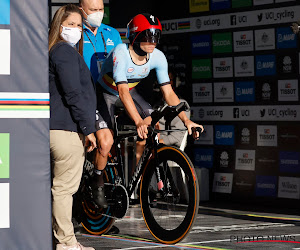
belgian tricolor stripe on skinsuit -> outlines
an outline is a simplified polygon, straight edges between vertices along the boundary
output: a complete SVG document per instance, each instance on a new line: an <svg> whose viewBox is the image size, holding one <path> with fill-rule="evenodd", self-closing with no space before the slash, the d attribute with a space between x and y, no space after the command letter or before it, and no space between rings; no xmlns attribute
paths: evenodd
<svg viewBox="0 0 300 250"><path fill-rule="evenodd" d="M49 103L50 105L49 93L30 93L8 92L0 92L0 118L50 118L50 108Z"/></svg>
<svg viewBox="0 0 300 250"><path fill-rule="evenodd" d="M112 89L116 91L117 91L117 87L112 77L111 78L111 74L105 74L102 78L103 81L106 85L107 86ZM130 90L136 86L140 81L140 79L128 79L128 83L129 89Z"/></svg>

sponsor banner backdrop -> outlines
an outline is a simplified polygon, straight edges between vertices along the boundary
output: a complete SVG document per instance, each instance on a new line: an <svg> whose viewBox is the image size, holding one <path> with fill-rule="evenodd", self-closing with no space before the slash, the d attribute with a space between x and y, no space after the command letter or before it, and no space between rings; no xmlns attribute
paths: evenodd
<svg viewBox="0 0 300 250"><path fill-rule="evenodd" d="M258 125L257 128L257 146L271 146L276 147L277 145L277 126L264 126Z"/></svg>
<svg viewBox="0 0 300 250"><path fill-rule="evenodd" d="M234 45L234 52L253 51L254 47L254 44L253 31L241 31L239 32L235 32L233 33Z"/></svg>
<svg viewBox="0 0 300 250"><path fill-rule="evenodd" d="M237 141L237 147L245 147L249 148L252 145L256 145L256 126L248 124L244 124L242 125L238 125L237 128L237 132L236 136L237 138L236 143Z"/></svg>
<svg viewBox="0 0 300 250"><path fill-rule="evenodd" d="M280 173L300 173L300 154L299 152L287 151L281 151L279 154Z"/></svg>
<svg viewBox="0 0 300 250"><path fill-rule="evenodd" d="M213 145L214 143L214 134L213 125L203 125L204 127L204 131L201 135L199 139L200 140L194 140L194 144L205 145Z"/></svg>
<svg viewBox="0 0 300 250"><path fill-rule="evenodd" d="M233 183L232 194L241 197L247 196L245 197L252 197L254 196L255 178L255 173L247 171L248 172L241 171L239 171L235 173L233 180Z"/></svg>
<svg viewBox="0 0 300 250"><path fill-rule="evenodd" d="M243 77L254 76L254 57L252 56L246 56L244 57L235 57L234 59L234 63L235 77Z"/></svg>
<svg viewBox="0 0 300 250"><path fill-rule="evenodd" d="M291 177L287 177L279 176L278 187L278 197L280 198L299 199L300 199L300 178Z"/></svg>
<svg viewBox="0 0 300 250"><path fill-rule="evenodd" d="M201 59L197 60L192 60L192 77L193 79L210 78L212 77L212 70L211 59Z"/></svg>
<svg viewBox="0 0 300 250"><path fill-rule="evenodd" d="M162 21L163 31L166 33L199 32L200 31L225 30L231 28L253 27L257 26L270 25L276 25L279 23L283 24L285 23L289 24L298 20L300 16L300 6L290 6L288 7L275 8L243 12L239 12L232 14L224 14L207 16L203 16L181 19L176 19L172 20ZM188 29L180 29L180 23L187 23L190 25ZM238 2L248 2L244 0Z"/></svg>
<svg viewBox="0 0 300 250"><path fill-rule="evenodd" d="M233 174L229 173L216 173L214 174L213 187L213 192L222 193L230 193L232 192Z"/></svg>
<svg viewBox="0 0 300 250"><path fill-rule="evenodd" d="M276 30L277 42L277 48L281 49L290 48L296 48L297 46L297 35L293 33L290 27L285 27L281 28L277 28Z"/></svg>
<svg viewBox="0 0 300 250"><path fill-rule="evenodd" d="M277 96L277 92L278 92L276 87L277 83L276 81L268 79L264 79L266 80L260 80L256 81L256 97L257 101L262 103L265 104L266 104L278 99Z"/></svg>
<svg viewBox="0 0 300 250"><path fill-rule="evenodd" d="M277 181L278 177L276 176L256 176L256 191L255 189L256 196L269 197L276 197L277 195Z"/></svg>
<svg viewBox="0 0 300 250"><path fill-rule="evenodd" d="M0 241L1 249L52 249L51 210L51 172L49 152L49 98L48 37L48 0L27 0L25 5L24 1L14 0L0 0Z"/></svg>
<svg viewBox="0 0 300 250"><path fill-rule="evenodd" d="M230 148L225 148L223 149L219 149L215 151L214 158L214 166L221 171L232 171L233 169L235 157L234 159L234 150Z"/></svg>
<svg viewBox="0 0 300 250"><path fill-rule="evenodd" d="M212 102L213 98L212 97L212 83L195 83L191 86L193 86L193 102L196 103L208 103Z"/></svg>
<svg viewBox="0 0 300 250"><path fill-rule="evenodd" d="M233 75L233 66L232 57L229 57L225 58L213 58L213 74L214 78L232 77Z"/></svg>
<svg viewBox="0 0 300 250"><path fill-rule="evenodd" d="M9 178L9 174L10 158L10 135L7 133L0 133L0 178Z"/></svg>
<svg viewBox="0 0 300 250"><path fill-rule="evenodd" d="M265 106L213 106L209 107L203 106L202 107L196 106L191 106L191 112L192 118L196 121L259 121L300 121L300 105L275 105L273 106L267 105Z"/></svg>
<svg viewBox="0 0 300 250"><path fill-rule="evenodd" d="M254 171L255 169L255 150L238 150L240 149L236 150L236 162L235 169L238 170L247 170Z"/></svg>
<svg viewBox="0 0 300 250"><path fill-rule="evenodd" d="M235 139L234 126L230 125L216 125L215 128L215 145L234 145L235 143Z"/></svg>
<svg viewBox="0 0 300 250"><path fill-rule="evenodd" d="M212 168L213 166L214 153L214 149L199 148L195 148L194 153L195 157L195 161L194 163L195 167L202 168Z"/></svg>
<svg viewBox="0 0 300 250"><path fill-rule="evenodd" d="M270 4L274 2L274 0L253 0L253 5L259 5Z"/></svg>
<svg viewBox="0 0 300 250"><path fill-rule="evenodd" d="M234 101L234 97L233 82L215 82L214 85L214 102L232 102Z"/></svg>
<svg viewBox="0 0 300 250"><path fill-rule="evenodd" d="M255 50L270 50L275 49L275 29L273 28L271 29L267 29L255 30Z"/></svg>
<svg viewBox="0 0 300 250"><path fill-rule="evenodd" d="M218 10L229 9L231 7L231 3L230 0L211 0L211 4L210 9L214 11Z"/></svg>
<svg viewBox="0 0 300 250"><path fill-rule="evenodd" d="M278 100L281 101L297 101L299 100L298 93L299 92L298 87L298 80L294 79L296 80L279 80L278 83Z"/></svg>
<svg viewBox="0 0 300 250"><path fill-rule="evenodd" d="M0 183L0 205L1 203L0 210L0 229L7 228L11 227L10 226L10 220L9 197L10 197L9 190L9 183ZM3 242L6 240L4 239L1 240L1 245L3 245Z"/></svg>
<svg viewBox="0 0 300 250"><path fill-rule="evenodd" d="M12 0L1 0L0 5L0 25L9 25L10 23L10 1ZM2 40L1 38L0 41Z"/></svg>
<svg viewBox="0 0 300 250"><path fill-rule="evenodd" d="M232 51L232 34L229 32L225 32L227 33L216 33L212 35L213 51L214 54L221 53L231 53Z"/></svg>
<svg viewBox="0 0 300 250"><path fill-rule="evenodd" d="M10 37L10 30L6 29L0 29L0 67L0 75L10 75L10 64L11 60L10 57L11 57L10 53L11 47L10 49L11 44ZM1 8L1 4L0 2L0 6ZM1 19L1 15L0 17Z"/></svg>
<svg viewBox="0 0 300 250"><path fill-rule="evenodd" d="M235 98L236 102L254 102L255 100L255 83L254 81L250 81L248 82L236 82L235 85ZM250 69L248 72L249 72L252 70ZM240 64L238 63L237 63L238 65ZM244 71L243 73L245 73Z"/></svg>
<svg viewBox="0 0 300 250"><path fill-rule="evenodd" d="M191 13L207 11L209 10L209 0L189 0L190 7L190 11Z"/></svg>
<svg viewBox="0 0 300 250"><path fill-rule="evenodd" d="M195 36L191 36L192 52L193 55L206 55L211 53L211 39L210 35L199 35Z"/></svg>

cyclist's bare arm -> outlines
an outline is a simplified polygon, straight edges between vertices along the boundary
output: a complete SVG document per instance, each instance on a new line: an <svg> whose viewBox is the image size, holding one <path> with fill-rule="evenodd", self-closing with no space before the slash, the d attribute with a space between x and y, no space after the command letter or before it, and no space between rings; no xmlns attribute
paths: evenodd
<svg viewBox="0 0 300 250"><path fill-rule="evenodd" d="M128 113L130 117L134 122L137 128L137 131L140 138L145 139L147 138L148 131L147 127L148 127L147 123L142 119L137 110L133 100L129 92L129 89L128 84L118 84L117 86L119 94L119 96L124 105L126 110Z"/></svg>
<svg viewBox="0 0 300 250"><path fill-rule="evenodd" d="M179 105L180 101L178 97L172 88L171 84L168 84L161 87L161 90L163 94L164 98L168 105L173 106ZM192 132L195 139L199 137L199 132L193 133L192 129L192 127L199 127L201 128L201 132L203 132L204 129L202 125L197 124L193 122L189 119L188 118L184 112L182 112L177 116L180 118L187 128L190 136L192 134Z"/></svg>

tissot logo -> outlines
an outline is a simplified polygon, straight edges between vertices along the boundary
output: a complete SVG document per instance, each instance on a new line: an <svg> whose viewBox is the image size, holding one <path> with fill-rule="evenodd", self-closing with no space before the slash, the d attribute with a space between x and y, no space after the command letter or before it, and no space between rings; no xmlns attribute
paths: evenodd
<svg viewBox="0 0 300 250"><path fill-rule="evenodd" d="M197 84L193 84L193 102L196 103L212 102L212 83L201 83Z"/></svg>
<svg viewBox="0 0 300 250"><path fill-rule="evenodd" d="M231 77L233 72L232 67L232 58L215 58L213 59L214 71L214 76L215 78L226 77Z"/></svg>
<svg viewBox="0 0 300 250"><path fill-rule="evenodd" d="M254 170L255 168L255 150L236 150L236 169L243 170Z"/></svg>
<svg viewBox="0 0 300 250"><path fill-rule="evenodd" d="M224 193L231 193L232 189L233 174L223 173L215 173L214 175L213 188L213 192Z"/></svg>
<svg viewBox="0 0 300 250"><path fill-rule="evenodd" d="M248 51L252 51L253 49L253 31L244 31L242 32L234 32L234 36L233 34L234 40L234 51L237 52Z"/></svg>
<svg viewBox="0 0 300 250"><path fill-rule="evenodd" d="M260 146L277 146L277 126L257 126L257 145Z"/></svg>
<svg viewBox="0 0 300 250"><path fill-rule="evenodd" d="M298 80L294 79L296 80L279 80L278 83L278 100L281 101L298 101Z"/></svg>

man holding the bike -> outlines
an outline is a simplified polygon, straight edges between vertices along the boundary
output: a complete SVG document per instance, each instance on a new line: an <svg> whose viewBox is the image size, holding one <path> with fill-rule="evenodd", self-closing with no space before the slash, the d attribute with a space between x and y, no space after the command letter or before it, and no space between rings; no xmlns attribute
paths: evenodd
<svg viewBox="0 0 300 250"><path fill-rule="evenodd" d="M148 127L151 123L151 116L152 108L134 88L142 79L148 76L150 70L155 69L158 81L164 98L168 105L175 106L180 103L179 99L172 88L168 74L168 67L166 58L162 52L156 48L160 38L162 29L160 21L152 15L148 14L139 14L132 19L128 25L128 38L131 44L120 44L114 49L110 53L104 63L98 81L98 106L97 121L96 125L98 130L96 134L99 143L94 165L98 168L95 171L95 177L100 188L95 193L95 202L101 206L107 206L103 192L101 192L103 184L102 170L106 167L102 158L107 158L111 147L113 143L114 109L115 102L120 98L129 116L135 123L139 137L144 140L147 138L148 131ZM192 133L192 127L199 127L203 132L203 126L195 123L188 119L183 111L178 116L187 128L190 135L193 134L194 138L199 138L199 132ZM137 159L143 153L144 141L140 141L137 146Z"/></svg>

